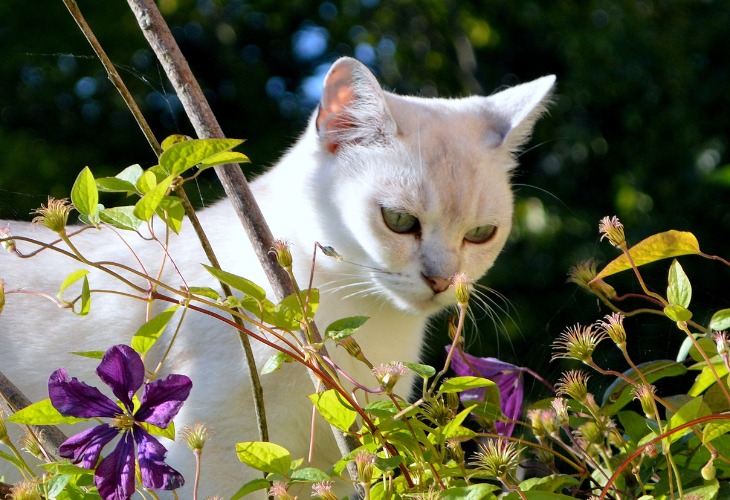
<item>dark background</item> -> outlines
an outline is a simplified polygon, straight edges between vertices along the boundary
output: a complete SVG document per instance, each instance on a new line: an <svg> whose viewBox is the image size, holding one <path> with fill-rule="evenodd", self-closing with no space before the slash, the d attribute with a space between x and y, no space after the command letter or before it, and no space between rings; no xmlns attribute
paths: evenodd
<svg viewBox="0 0 730 500"><path fill-rule="evenodd" d="M329 64L340 55L354 55L368 64L387 89L406 94L453 96L484 93L551 73L558 75L557 95L549 115L540 121L515 178L518 199L514 235L485 283L503 295L495 299L497 325L487 318L480 322L480 336L470 329L470 351L531 367L553 381L564 365L549 362L551 341L568 325L593 322L609 311L565 281L570 266L589 257L606 264L616 252L598 238L597 223L605 215L619 215L633 243L654 232L675 229L694 231L705 252L728 257L730 173L727 132L730 125L730 1L574 1L336 0L322 2L295 0L159 0L159 4L228 137L248 138L243 150L254 161L246 170L252 174L271 164L297 136L315 104L318 85ZM156 160L96 58L60 1L0 2L0 218L24 218L50 195L67 196L76 173L88 164L97 176L113 174L134 162L149 168ZM83 0L78 3L159 137L193 132L125 2ZM682 261L694 285L694 319L706 323L713 310L728 306L727 269L692 256ZM674 356L682 337L668 320L646 315L629 323L629 343L637 361ZM214 177L204 175L190 194L200 204L223 194ZM650 285L663 293L668 262L647 271ZM615 369L625 368L607 345L601 362ZM624 292L637 289L632 281L621 276L611 281ZM444 339L431 340L430 352L440 352Z"/></svg>

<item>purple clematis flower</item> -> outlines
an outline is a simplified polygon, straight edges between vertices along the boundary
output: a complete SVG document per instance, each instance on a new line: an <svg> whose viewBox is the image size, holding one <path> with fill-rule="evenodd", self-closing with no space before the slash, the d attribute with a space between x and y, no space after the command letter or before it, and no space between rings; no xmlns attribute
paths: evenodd
<svg viewBox="0 0 730 500"><path fill-rule="evenodd" d="M491 380L497 384L500 395L500 409L508 421L495 421L495 429L498 434L505 436L511 436L515 426L515 421L521 415L524 391L523 368L489 357L482 358L470 355L458 350L452 358L451 367L458 376L478 376ZM461 393L461 399L463 403L470 401L484 401L486 388L468 390Z"/></svg>
<svg viewBox="0 0 730 500"><path fill-rule="evenodd" d="M107 350L96 371L102 381L108 385L121 404L117 404L96 388L69 376L65 369L61 368L52 373L49 379L49 394L52 404L62 415L84 418L108 417L111 421L89 429L66 440L59 448L60 455L85 468L95 468L95 483L100 496L105 500L128 500L135 491L135 443L137 450L136 457L141 473L142 483L146 488L170 490L180 488L185 483L182 475L163 461L168 450L141 426L142 422L166 429L190 393L192 382L184 375L170 375L165 378L144 385L138 409L134 409L133 395L143 386L145 372L144 365L138 353L127 345L116 345ZM120 439L114 450L97 464L103 447L120 434Z"/></svg>

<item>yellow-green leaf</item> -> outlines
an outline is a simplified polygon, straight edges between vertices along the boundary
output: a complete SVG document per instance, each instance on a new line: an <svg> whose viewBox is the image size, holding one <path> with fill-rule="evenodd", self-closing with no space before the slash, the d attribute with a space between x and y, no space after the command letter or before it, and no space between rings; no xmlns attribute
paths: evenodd
<svg viewBox="0 0 730 500"><path fill-rule="evenodd" d="M640 266L667 258L701 253L697 239L692 233L672 230L650 236L630 248L629 253L636 266ZM593 281L599 280L608 276L632 268L626 255L622 254L611 262L597 274Z"/></svg>
<svg viewBox="0 0 730 500"><path fill-rule="evenodd" d="M723 309L714 313L710 321L710 328L715 331L718 331L730 329L730 309Z"/></svg>
<svg viewBox="0 0 730 500"><path fill-rule="evenodd" d="M688 309L692 296L692 289L691 284L687 276L679 262L675 259L670 267L668 279L667 298L670 304L676 304Z"/></svg>
<svg viewBox="0 0 730 500"><path fill-rule="evenodd" d="M703 444L706 444L715 439L730 432L730 416L727 421L719 421L721 422L714 421L707 424L703 430Z"/></svg>
<svg viewBox="0 0 730 500"><path fill-rule="evenodd" d="M202 170L218 165L237 163L250 163L250 159L245 154L233 151L224 151L207 158L201 162L199 168Z"/></svg>
<svg viewBox="0 0 730 500"><path fill-rule="evenodd" d="M73 185L71 192L71 200L76 209L82 214L92 217L96 213L98 205L98 191L94 177L89 168L85 167L78 175Z"/></svg>
<svg viewBox="0 0 730 500"><path fill-rule="evenodd" d="M285 475L289 472L291 464L291 455L284 447L270 442L241 442L236 444L236 452L240 461L257 470Z"/></svg>
<svg viewBox="0 0 730 500"><path fill-rule="evenodd" d="M179 306L173 306L152 318L138 329L131 341L131 346L137 353L144 354L149 350L159 338Z"/></svg>
<svg viewBox="0 0 730 500"><path fill-rule="evenodd" d="M72 424L88 420L83 418L70 417L62 415L52 404L49 397L36 403L34 403L20 410L7 418L8 421L20 424L35 425L49 425Z"/></svg>
<svg viewBox="0 0 730 500"><path fill-rule="evenodd" d="M144 221L149 221L166 195L172 181L173 177L167 177L148 192L136 203L133 213L135 216ZM144 178L148 172L146 172Z"/></svg>
<svg viewBox="0 0 730 500"><path fill-rule="evenodd" d="M343 431L349 431L350 427L354 424L357 414L353 408L343 400L340 394L333 389L310 395L309 398L312 401L319 412L330 424Z"/></svg>
<svg viewBox="0 0 730 500"><path fill-rule="evenodd" d="M68 274L63 281L59 290L57 296L60 300L64 300L62 297L63 292L70 286L90 273L85 269L79 269Z"/></svg>
<svg viewBox="0 0 730 500"><path fill-rule="evenodd" d="M685 404L670 418L666 430L674 429L686 423L711 414L711 410L703 401L702 397L696 397ZM691 432L691 428L687 427L670 435L670 442L675 442L683 436Z"/></svg>
<svg viewBox="0 0 730 500"><path fill-rule="evenodd" d="M209 159L222 152L227 151L239 145L245 141L234 139L197 139L195 140L186 141L176 143L163 152L160 158L160 165L166 174L172 176L178 176L188 169Z"/></svg>

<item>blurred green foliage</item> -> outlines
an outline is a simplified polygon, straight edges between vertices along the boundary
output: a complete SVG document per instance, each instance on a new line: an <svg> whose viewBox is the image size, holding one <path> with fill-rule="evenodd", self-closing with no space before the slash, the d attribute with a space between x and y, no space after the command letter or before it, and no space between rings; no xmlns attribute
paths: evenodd
<svg viewBox="0 0 730 500"><path fill-rule="evenodd" d="M519 198L512 241L485 282L508 300L493 295L502 326L485 317L480 337L469 342L473 352L532 367L549 377L559 369L547 368L550 341L564 328L579 321L589 323L606 313L564 280L568 270L578 260L593 258L605 263L615 256L610 246L598 244L597 222L603 215L618 215L626 226L630 242L669 228L695 232L705 252L728 255L725 241L730 233L728 137L730 126L730 58L729 51L730 1L653 0L516 1L508 0L335 0L322 2L298 0L158 0L161 7L227 135L249 139L243 150L252 158L251 173L270 164L293 141L315 104L319 83L330 62L340 55L355 55L371 67L387 89L409 94L449 96L484 93L550 73L558 75L558 90L550 115L542 120L514 178ZM97 60L60 1L40 0L32 4L11 0L0 4L0 147L2 162L0 181L0 218L23 218L49 194L65 197L78 171L88 164L99 177L133 163L154 164L154 157ZM173 133L193 132L125 3L79 0L79 4L160 138ZM669 322L637 325L643 336L634 343L639 358L672 356L682 338ZM707 312L727 305L726 277L703 263L687 264L688 274L700 273ZM211 176L201 178L193 198L211 200L222 193ZM665 287L666 272L660 271L653 285ZM429 353L440 354L442 342L434 341Z"/></svg>

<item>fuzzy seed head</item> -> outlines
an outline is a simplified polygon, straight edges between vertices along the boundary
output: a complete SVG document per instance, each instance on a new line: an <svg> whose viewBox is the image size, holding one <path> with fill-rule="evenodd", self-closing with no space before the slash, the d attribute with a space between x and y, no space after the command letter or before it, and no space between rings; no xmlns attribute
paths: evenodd
<svg viewBox="0 0 730 500"><path fill-rule="evenodd" d="M589 394L587 384L589 377L583 370L570 370L563 374L556 386L556 391L558 396L567 396L579 402L586 402Z"/></svg>
<svg viewBox="0 0 730 500"><path fill-rule="evenodd" d="M323 481L312 484L312 498L319 498L323 500L338 500L336 495L332 492L333 484L335 484L331 481Z"/></svg>
<svg viewBox="0 0 730 500"><path fill-rule="evenodd" d="M372 371L374 375L386 393L391 393L399 379L404 375L408 373L408 369L402 362L392 362L379 365L373 368Z"/></svg>
<svg viewBox="0 0 730 500"><path fill-rule="evenodd" d="M616 345L621 346L626 344L627 336L623 323L625 317L620 313L615 312L605 316L604 320L597 323L597 327L607 334Z"/></svg>
<svg viewBox="0 0 730 500"><path fill-rule="evenodd" d="M534 409L527 412L528 419L531 425L532 430L536 438L541 441L547 438L548 436L557 434L559 425L555 411L550 409Z"/></svg>
<svg viewBox="0 0 730 500"><path fill-rule="evenodd" d="M593 445L597 445L602 443L604 435L602 430L596 422L592 421L588 421L581 425L580 425L576 431L576 436L584 441L589 444Z"/></svg>
<svg viewBox="0 0 730 500"><path fill-rule="evenodd" d="M593 353L599 342L605 338L605 334L602 332L594 331L592 326L582 327L577 324L567 329L554 341L552 345L555 352L552 359L564 358L573 359L584 362L590 361Z"/></svg>
<svg viewBox="0 0 730 500"><path fill-rule="evenodd" d="M557 397L552 400L551 405L555 413L556 421L560 427L569 424L569 418L567 400L561 397Z"/></svg>
<svg viewBox="0 0 730 500"><path fill-rule="evenodd" d="M652 419L656 417L654 399L656 388L652 385L641 384L633 389L634 399L638 399L646 416Z"/></svg>
<svg viewBox="0 0 730 500"><path fill-rule="evenodd" d="M458 272L452 279L452 283L458 304L464 306L468 304L471 293L473 289L473 282L464 272Z"/></svg>
<svg viewBox="0 0 730 500"><path fill-rule="evenodd" d="M23 450L37 458L42 460L46 458L41 446L38 441L32 434L28 433L19 440L19 444L22 450ZM42 434L38 436L42 439Z"/></svg>
<svg viewBox="0 0 730 500"><path fill-rule="evenodd" d="M269 491L269 495L276 500L296 500L296 498L289 494L287 490L287 483L283 481L274 481Z"/></svg>
<svg viewBox="0 0 730 500"><path fill-rule="evenodd" d="M471 463L475 467L493 477L498 478L512 477L519 464L520 451L517 447L516 443L504 440L499 440L491 439L484 443L479 444L481 451L476 453L475 458Z"/></svg>
<svg viewBox="0 0 730 500"><path fill-rule="evenodd" d="M722 356L728 356L730 353L730 343L728 339L728 332L724 331L713 332L712 337L716 344L717 353Z"/></svg>
<svg viewBox="0 0 730 500"><path fill-rule="evenodd" d="M57 233L63 232L67 223L69 214L73 207L67 199L55 199L49 196L47 205L41 205L41 207L31 212L31 214L36 214L36 216L31 223L42 225Z"/></svg>
<svg viewBox="0 0 730 500"><path fill-rule="evenodd" d="M599 223L599 231L601 235L601 240L605 238L614 246L618 248L623 248L626 244L624 228L617 216L610 217L606 216Z"/></svg>
<svg viewBox="0 0 730 500"><path fill-rule="evenodd" d="M13 500L41 500L41 496L37 486L34 482L28 481L22 481L15 484L12 489L10 498Z"/></svg>
<svg viewBox="0 0 730 500"><path fill-rule="evenodd" d="M194 451L202 451L206 443L210 436L210 431L203 423L196 423L192 426L185 427L181 432L183 438L190 449Z"/></svg>
<svg viewBox="0 0 730 500"><path fill-rule="evenodd" d="M569 269L567 281L575 284L588 292L610 300L616 297L616 291L611 285L600 279L595 279L598 274L597 265L595 261L589 260L577 264Z"/></svg>
<svg viewBox="0 0 730 500"><path fill-rule="evenodd" d="M273 247L272 247L271 251L276 257L278 264L285 269L291 269L293 262L293 258L290 249L290 243L286 241L282 240L276 240Z"/></svg>
<svg viewBox="0 0 730 500"><path fill-rule="evenodd" d="M354 458L358 474L358 479L364 483L369 483L371 482L374 469L374 465L376 460L376 455L363 450L360 450Z"/></svg>

